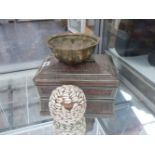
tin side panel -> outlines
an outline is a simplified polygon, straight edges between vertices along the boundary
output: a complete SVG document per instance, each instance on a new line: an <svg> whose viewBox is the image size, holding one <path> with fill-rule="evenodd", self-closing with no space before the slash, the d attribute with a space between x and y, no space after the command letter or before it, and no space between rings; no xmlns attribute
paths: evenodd
<svg viewBox="0 0 155 155"><path fill-rule="evenodd" d="M113 99L115 98L116 90L118 88L106 87L80 87L84 92L86 96L87 99ZM38 90L41 97L44 98L49 98L51 93L56 87L61 86L59 85L55 86L38 86Z"/></svg>
<svg viewBox="0 0 155 155"><path fill-rule="evenodd" d="M101 117L106 116L113 115L114 111L114 100L88 100L87 102L87 106L85 114L86 117ZM41 114L49 115L48 100L49 99L41 99Z"/></svg>

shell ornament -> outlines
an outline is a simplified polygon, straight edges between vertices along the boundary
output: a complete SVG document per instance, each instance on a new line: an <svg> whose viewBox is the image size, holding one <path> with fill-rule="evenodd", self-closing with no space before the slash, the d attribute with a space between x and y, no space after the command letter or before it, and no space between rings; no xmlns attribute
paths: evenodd
<svg viewBox="0 0 155 155"><path fill-rule="evenodd" d="M50 113L54 121L61 123L65 125L70 124L74 124L79 121L84 117L84 115L86 108L86 98L84 93L83 90L76 86L72 85L62 85L53 90L49 99L49 107Z"/></svg>

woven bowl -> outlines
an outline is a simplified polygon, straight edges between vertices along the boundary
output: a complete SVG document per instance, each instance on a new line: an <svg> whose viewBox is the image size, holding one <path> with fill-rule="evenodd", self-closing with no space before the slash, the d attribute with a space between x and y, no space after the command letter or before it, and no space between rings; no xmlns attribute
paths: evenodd
<svg viewBox="0 0 155 155"><path fill-rule="evenodd" d="M85 34L79 34L65 33L67 34L62 34L51 37L48 41L49 48L51 48L54 53L56 58L65 63L71 65L80 63L84 61L90 57L94 51L96 46L99 42L99 40L98 38L94 36L90 36Z"/></svg>

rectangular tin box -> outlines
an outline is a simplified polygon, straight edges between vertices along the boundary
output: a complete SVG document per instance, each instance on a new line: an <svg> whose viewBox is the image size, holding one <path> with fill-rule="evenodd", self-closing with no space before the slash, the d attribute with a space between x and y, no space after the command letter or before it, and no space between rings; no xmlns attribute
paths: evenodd
<svg viewBox="0 0 155 155"><path fill-rule="evenodd" d="M83 63L73 66L69 66L62 63L57 60L53 55L49 57L45 60L40 68L34 78L35 85L37 86L39 92L41 103L41 113L44 114L49 114L48 105L48 100L53 89L64 84L70 84L75 85L83 89L87 99L87 103L86 116L98 117L100 116L109 115L113 114L114 107L113 107L116 95L117 90L119 83L113 63L108 55L104 54L106 55L93 55L92 58Z"/></svg>

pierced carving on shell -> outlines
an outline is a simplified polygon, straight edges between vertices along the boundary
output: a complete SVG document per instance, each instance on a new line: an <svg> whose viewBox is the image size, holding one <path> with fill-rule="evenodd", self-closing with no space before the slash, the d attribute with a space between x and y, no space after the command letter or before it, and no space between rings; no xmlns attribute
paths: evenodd
<svg viewBox="0 0 155 155"><path fill-rule="evenodd" d="M84 115L86 108L86 98L84 93L83 90L76 86L72 85L62 85L53 90L50 97L49 102L49 107L50 113L54 120L60 123L65 124L73 124L81 120Z"/></svg>

